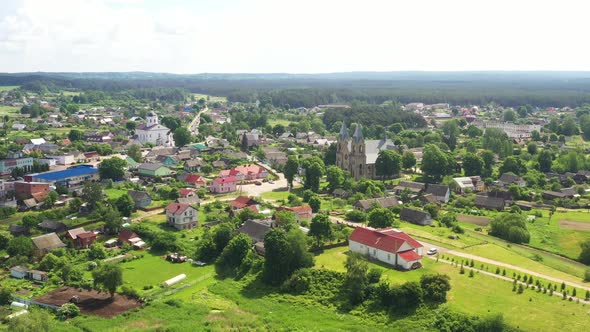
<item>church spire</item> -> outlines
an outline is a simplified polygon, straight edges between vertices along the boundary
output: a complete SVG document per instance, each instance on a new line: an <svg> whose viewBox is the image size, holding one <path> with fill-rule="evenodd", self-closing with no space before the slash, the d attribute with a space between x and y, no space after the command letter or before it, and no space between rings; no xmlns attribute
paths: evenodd
<svg viewBox="0 0 590 332"><path fill-rule="evenodd" d="M361 124L357 124L353 135L353 139L355 143L359 143L360 141L364 140L362 132L362 126Z"/></svg>
<svg viewBox="0 0 590 332"><path fill-rule="evenodd" d="M344 121L343 120L339 135L339 139L345 141L343 140L347 140L349 137L349 135L348 130Z"/></svg>

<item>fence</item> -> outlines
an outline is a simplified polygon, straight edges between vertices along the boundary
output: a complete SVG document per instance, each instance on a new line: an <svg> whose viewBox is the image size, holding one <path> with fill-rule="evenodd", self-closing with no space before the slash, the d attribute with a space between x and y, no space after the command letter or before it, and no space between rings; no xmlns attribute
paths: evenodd
<svg viewBox="0 0 590 332"><path fill-rule="evenodd" d="M31 305L42 306L40 307L48 308L53 310L57 310L61 307L59 306L49 304L41 303L33 300L21 298L19 297L13 296L14 300L14 301L25 304L30 306Z"/></svg>

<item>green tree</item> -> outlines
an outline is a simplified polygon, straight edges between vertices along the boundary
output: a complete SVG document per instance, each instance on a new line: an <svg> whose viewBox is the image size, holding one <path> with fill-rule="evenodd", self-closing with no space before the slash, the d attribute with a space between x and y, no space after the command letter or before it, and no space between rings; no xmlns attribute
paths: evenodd
<svg viewBox="0 0 590 332"><path fill-rule="evenodd" d="M502 213L493 218L490 224L491 229L490 231L490 235L498 237L514 243L528 243L530 239L530 235L527 229L524 217L520 214L506 213Z"/></svg>
<svg viewBox="0 0 590 332"><path fill-rule="evenodd" d="M31 310L28 314L19 316L7 321L8 329L6 330L13 332L29 332L33 331L38 332L48 332L52 330L52 323L53 319L47 311L38 309L39 310Z"/></svg>
<svg viewBox="0 0 590 332"><path fill-rule="evenodd" d="M414 167L415 167L417 161L415 155L410 151L405 151L402 156L402 167L407 170L411 169Z"/></svg>
<svg viewBox="0 0 590 332"><path fill-rule="evenodd" d="M424 293L424 299L431 301L435 303L442 303L446 302L446 296L447 292L451 289L450 280L449 276L441 274L423 274L420 279L420 284L422 289Z"/></svg>
<svg viewBox="0 0 590 332"><path fill-rule="evenodd" d="M503 114L503 118L505 122L514 122L516 119L516 113L512 110L505 110Z"/></svg>
<svg viewBox="0 0 590 332"><path fill-rule="evenodd" d="M447 154L440 149L436 144L427 144L424 149L422 164L421 168L428 181L433 182L439 182L442 177L453 173L454 169L455 161L452 155Z"/></svg>
<svg viewBox="0 0 590 332"><path fill-rule="evenodd" d="M68 134L68 136L69 140L73 142L76 141L83 141L84 139L84 133L81 131L76 129L72 129Z"/></svg>
<svg viewBox="0 0 590 332"><path fill-rule="evenodd" d="M463 168L466 176L481 175L484 166L484 162L483 159L472 153L466 153L463 159Z"/></svg>
<svg viewBox="0 0 590 332"><path fill-rule="evenodd" d="M215 228L213 235L213 242L216 250L219 255L229 243L233 236L233 230L231 226L227 223L223 223Z"/></svg>
<svg viewBox="0 0 590 332"><path fill-rule="evenodd" d="M9 288L5 287L0 287L0 305L2 306L9 305L13 300L12 293Z"/></svg>
<svg viewBox="0 0 590 332"><path fill-rule="evenodd" d="M481 136L483 133L483 131L476 126L474 125L469 125L467 129L467 135L471 138L475 138Z"/></svg>
<svg viewBox="0 0 590 332"><path fill-rule="evenodd" d="M190 132L187 128L183 127L179 127L173 131L173 138L176 146L182 147L191 142L192 137Z"/></svg>
<svg viewBox="0 0 590 332"><path fill-rule="evenodd" d="M88 258L91 260L98 260L105 259L107 256L106 250L100 245L95 243L90 248L88 252Z"/></svg>
<svg viewBox="0 0 590 332"><path fill-rule="evenodd" d="M135 204L134 200L132 198L129 194L124 194L115 200L114 205L121 215L126 217L130 217L133 211Z"/></svg>
<svg viewBox="0 0 590 332"><path fill-rule="evenodd" d="M324 164L322 160L317 157L310 157L312 158L305 159L302 165L305 170L305 174L304 189L309 189L317 193L319 190L319 186L321 178L324 172Z"/></svg>
<svg viewBox="0 0 590 332"><path fill-rule="evenodd" d="M241 266L243 261L246 257L252 246L252 241L246 234L240 233L230 240L221 253L215 264L216 272L222 276L233 276L237 275L239 267Z"/></svg>
<svg viewBox="0 0 590 332"><path fill-rule="evenodd" d="M394 215L392 211L388 209L384 208L374 208L368 215L368 226L375 228L384 228L393 226L396 224Z"/></svg>
<svg viewBox="0 0 590 332"><path fill-rule="evenodd" d="M283 228L287 232L293 228L296 227L297 223L297 218L295 213L291 211L285 211L276 211L274 215L275 221L279 227Z"/></svg>
<svg viewBox="0 0 590 332"><path fill-rule="evenodd" d="M105 223L105 228L109 233L114 234L118 233L122 226L122 219L120 214L118 210L113 208L109 206L105 208L102 212L102 216Z"/></svg>
<svg viewBox="0 0 590 332"><path fill-rule="evenodd" d="M537 143L531 142L527 145L527 150L529 154L534 155L537 153L538 149Z"/></svg>
<svg viewBox="0 0 590 332"><path fill-rule="evenodd" d="M318 214L314 216L310 224L308 236L314 238L317 248L320 248L325 242L325 241L333 239L334 236L332 224L330 220L328 215L322 214Z"/></svg>
<svg viewBox="0 0 590 332"><path fill-rule="evenodd" d="M123 275L121 267L119 265L111 264L104 264L99 268L93 271L92 275L94 279L94 287L97 288L104 289L109 292L112 298L114 298L115 292L118 286L123 285Z"/></svg>
<svg viewBox="0 0 590 332"><path fill-rule="evenodd" d="M349 296L349 301L353 306L364 301L368 284L368 275L367 277L368 266L367 262L362 259L361 255L355 252L351 252L347 257L345 264L346 270L346 274L344 282L344 286Z"/></svg>
<svg viewBox="0 0 590 332"><path fill-rule="evenodd" d="M11 239L8 244L6 251L11 256L21 256L28 257L32 256L35 247L31 239L25 236L19 236Z"/></svg>
<svg viewBox="0 0 590 332"><path fill-rule="evenodd" d="M308 203L311 208L313 213L317 213L320 209L321 205L321 201L319 197L320 196L314 195L309 199Z"/></svg>
<svg viewBox="0 0 590 332"><path fill-rule="evenodd" d="M139 163L140 163L144 160L143 159L140 146L136 144L132 144L127 150L127 155L135 161Z"/></svg>
<svg viewBox="0 0 590 332"><path fill-rule="evenodd" d="M590 140L590 114L585 114L587 115L583 115L580 119L580 128L584 137L587 141Z"/></svg>
<svg viewBox="0 0 590 332"><path fill-rule="evenodd" d="M590 239L586 240L580 244L581 250L581 252L579 257L579 261L587 265L590 265Z"/></svg>
<svg viewBox="0 0 590 332"><path fill-rule="evenodd" d="M326 175L326 179L328 183L328 188L330 192L338 188L341 188L344 183L345 180L344 173L339 167L332 165L327 168Z"/></svg>
<svg viewBox="0 0 590 332"><path fill-rule="evenodd" d="M24 216L23 216L21 221L22 225L28 229L30 229L36 227L41 221L41 219L39 215L33 214L28 214Z"/></svg>
<svg viewBox="0 0 590 332"><path fill-rule="evenodd" d="M293 182L294 178L298 171L299 167L299 162L297 156L289 156L287 161L284 167L284 175L288 182L290 188L294 187L293 186Z"/></svg>
<svg viewBox="0 0 590 332"><path fill-rule="evenodd" d="M52 190L53 191L50 191L44 201L45 206L49 208L53 207L59 198L59 197L56 191Z"/></svg>
<svg viewBox="0 0 590 332"><path fill-rule="evenodd" d="M80 197L86 202L89 210L92 211L97 207L98 203L103 200L103 190L102 186L98 183L88 181L84 183Z"/></svg>
<svg viewBox="0 0 590 332"><path fill-rule="evenodd" d="M508 156L504 161L502 165L500 166L499 170L500 174L507 173L513 173L517 175L521 175L527 172L527 168L523 161L519 157L515 156Z"/></svg>
<svg viewBox="0 0 590 332"><path fill-rule="evenodd" d="M289 278L293 272L301 268L313 266L313 256L307 250L305 240L301 231L297 229L292 229L288 234L282 228L273 228L265 236L264 240L265 252L265 258L263 272L263 280L272 285L279 285Z"/></svg>
<svg viewBox="0 0 590 332"><path fill-rule="evenodd" d="M399 174L401 170L401 156L394 151L390 150L383 150L379 152L379 153L377 158L375 162L375 170L377 175L382 177L382 179L391 177L395 176Z"/></svg>
<svg viewBox="0 0 590 332"><path fill-rule="evenodd" d="M551 152L548 150L544 149L538 154L537 159L539 166L539 171L546 173L551 171L553 160Z"/></svg>

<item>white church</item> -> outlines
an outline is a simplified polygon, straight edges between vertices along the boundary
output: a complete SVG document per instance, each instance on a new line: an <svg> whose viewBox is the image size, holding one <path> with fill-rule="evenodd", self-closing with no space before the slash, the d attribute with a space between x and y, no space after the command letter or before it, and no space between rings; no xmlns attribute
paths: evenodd
<svg viewBox="0 0 590 332"><path fill-rule="evenodd" d="M158 146L174 147L174 142L172 132L170 129L160 124L157 114L153 112L148 112L146 119L146 124L142 124L137 126L136 131L137 140L143 144L148 143Z"/></svg>

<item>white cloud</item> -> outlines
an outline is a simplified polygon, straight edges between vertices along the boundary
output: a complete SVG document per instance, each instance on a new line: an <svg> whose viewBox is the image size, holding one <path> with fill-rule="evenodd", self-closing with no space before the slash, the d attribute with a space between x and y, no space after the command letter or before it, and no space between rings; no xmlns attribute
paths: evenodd
<svg viewBox="0 0 590 332"><path fill-rule="evenodd" d="M220 1L78 0L22 0L10 8L0 9L0 71L128 71L135 70L188 73L203 72L324 72L366 70L492 70L497 69L544 70L590 70L590 48L585 41L585 16L590 6L582 1L487 1L447 0L388 1L382 0L346 1L323 0L275 1L270 0L242 1Z"/></svg>

